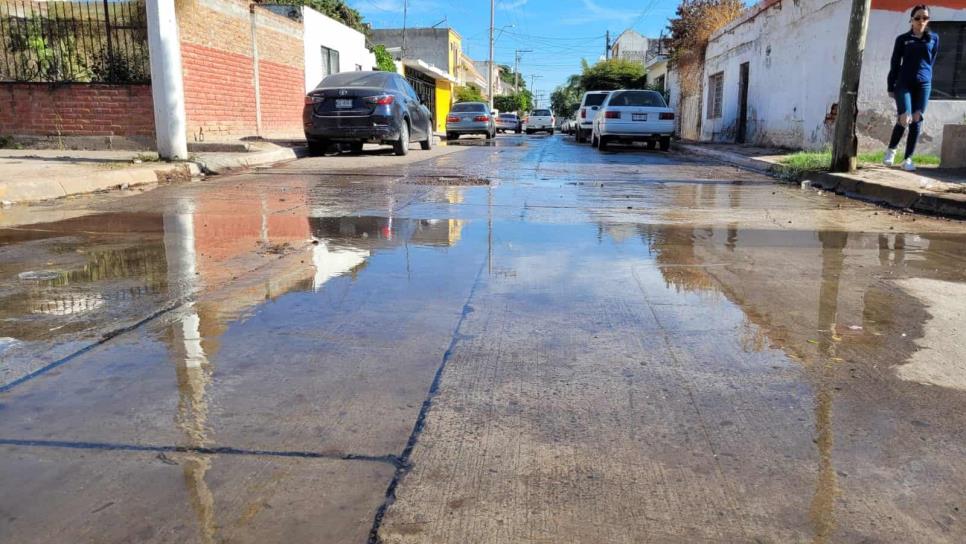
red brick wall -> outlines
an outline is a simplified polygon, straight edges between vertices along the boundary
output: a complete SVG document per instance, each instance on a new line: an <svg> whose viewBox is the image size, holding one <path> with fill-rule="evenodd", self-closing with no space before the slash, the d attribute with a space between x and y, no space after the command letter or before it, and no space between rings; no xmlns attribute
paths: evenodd
<svg viewBox="0 0 966 544"><path fill-rule="evenodd" d="M256 135L256 117L252 31L248 0L183 0L177 3L183 63L186 109L189 141L211 141L233 139ZM256 35L258 40L260 101L262 116L261 135L267 137L285 137L302 135L301 115L304 93L304 54L301 23L256 7Z"/></svg>
<svg viewBox="0 0 966 544"><path fill-rule="evenodd" d="M2 82L0 86L0 136L91 136L154 137L154 124L153 103L150 85L118 85L75 83L70 84L24 83Z"/></svg>

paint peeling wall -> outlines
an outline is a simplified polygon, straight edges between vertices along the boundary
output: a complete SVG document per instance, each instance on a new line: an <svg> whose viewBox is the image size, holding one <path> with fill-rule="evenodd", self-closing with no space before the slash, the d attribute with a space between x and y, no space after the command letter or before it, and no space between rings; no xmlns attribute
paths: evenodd
<svg viewBox="0 0 966 544"><path fill-rule="evenodd" d="M739 76L741 63L749 63L747 142L751 144L807 149L821 149L830 145L837 110L832 106L837 102L850 6L846 0L772 0L752 9L740 19L714 36L707 50L700 139L704 141L734 142L737 133L739 110ZM894 38L908 29L908 10L903 7L906 0L873 0L860 92L858 128L860 133L860 147L878 150L885 145L895 119L895 105L886 92L886 80ZM922 152L939 153L943 124L962 122L966 112L966 100L935 100L930 103L920 147ZM724 72L722 117L708 119L708 76ZM938 6L932 8L933 21L966 21L966 9Z"/></svg>

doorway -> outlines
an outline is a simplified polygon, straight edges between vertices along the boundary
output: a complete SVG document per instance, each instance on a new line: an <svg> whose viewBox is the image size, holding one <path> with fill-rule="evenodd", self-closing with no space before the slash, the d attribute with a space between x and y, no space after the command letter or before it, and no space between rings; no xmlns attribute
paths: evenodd
<svg viewBox="0 0 966 544"><path fill-rule="evenodd" d="M745 62L740 65L739 92L739 111L736 143L745 143L747 138L748 97L749 77L749 63Z"/></svg>

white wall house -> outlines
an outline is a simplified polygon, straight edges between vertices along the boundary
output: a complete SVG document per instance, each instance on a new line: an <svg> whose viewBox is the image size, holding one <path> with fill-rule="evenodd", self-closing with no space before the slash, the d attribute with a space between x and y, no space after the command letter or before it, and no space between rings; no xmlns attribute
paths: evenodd
<svg viewBox="0 0 966 544"><path fill-rule="evenodd" d="M315 88L324 77L333 73L362 70L373 70L376 64L375 55L366 48L366 40L363 34L308 7L303 7L304 33L304 54L306 91Z"/></svg>
<svg viewBox="0 0 966 544"><path fill-rule="evenodd" d="M830 145L834 128L851 1L847 0L765 0L711 37L705 60L699 134L702 141L738 142L806 149L821 149ZM895 102L887 96L886 81L895 36L909 30L909 11L919 0L873 0L860 89L858 127L861 148L883 149L895 122ZM966 58L957 65L957 48L966 47L966 2L962 0L934 0L930 2L932 27L941 37L940 55L935 70L933 93L926 115L919 150L929 153L939 153L943 124L963 123L966 108ZM681 132L696 133L696 127L682 127Z"/></svg>

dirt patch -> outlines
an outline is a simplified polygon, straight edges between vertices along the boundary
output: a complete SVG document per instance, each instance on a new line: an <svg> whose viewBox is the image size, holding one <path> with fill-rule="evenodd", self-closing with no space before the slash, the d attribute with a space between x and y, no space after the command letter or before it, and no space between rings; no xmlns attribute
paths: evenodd
<svg viewBox="0 0 966 544"><path fill-rule="evenodd" d="M418 176L420 177L407 178L402 181L408 184L441 186L487 186L491 184L490 180L485 178L466 176Z"/></svg>

